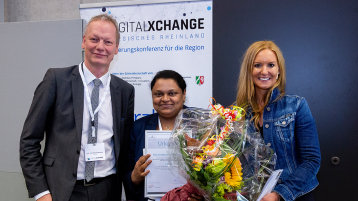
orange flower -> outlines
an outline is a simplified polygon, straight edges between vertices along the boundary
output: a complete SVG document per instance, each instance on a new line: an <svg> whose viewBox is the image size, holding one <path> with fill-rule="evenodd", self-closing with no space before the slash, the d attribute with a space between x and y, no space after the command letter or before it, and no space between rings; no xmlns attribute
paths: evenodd
<svg viewBox="0 0 358 201"><path fill-rule="evenodd" d="M199 156L196 156L193 160L194 167L193 165L194 170L199 171L200 171L200 168L201 170L203 159L204 161L203 157Z"/></svg>

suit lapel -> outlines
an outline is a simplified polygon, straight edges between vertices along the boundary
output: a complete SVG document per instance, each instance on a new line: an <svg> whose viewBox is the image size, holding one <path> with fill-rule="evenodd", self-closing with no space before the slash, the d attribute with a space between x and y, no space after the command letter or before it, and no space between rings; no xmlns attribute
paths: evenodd
<svg viewBox="0 0 358 201"><path fill-rule="evenodd" d="M76 127L77 133L77 139L81 144L81 140L83 121L83 112L84 96L84 92L82 80L80 76L78 67L76 68L75 68L73 72L72 85L72 90L73 104L75 120Z"/></svg>
<svg viewBox="0 0 358 201"><path fill-rule="evenodd" d="M113 79L113 75L111 75L112 77L110 85L111 99L112 106L113 126L114 145L115 155L116 159L118 159L120 151L120 142L123 142L123 137L120 126L121 114L121 96L122 98L121 92L119 84Z"/></svg>

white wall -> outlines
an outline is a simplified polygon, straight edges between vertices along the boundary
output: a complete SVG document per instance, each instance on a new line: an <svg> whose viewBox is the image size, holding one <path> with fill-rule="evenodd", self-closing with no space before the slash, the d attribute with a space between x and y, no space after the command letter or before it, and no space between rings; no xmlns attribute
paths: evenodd
<svg viewBox="0 0 358 201"><path fill-rule="evenodd" d="M110 2L121 1L119 0L59 0L12 0L5 0L5 21L8 22L36 21L49 20L57 20L76 19L80 19L79 9L79 5L82 4L91 3ZM3 0L0 0L0 4Z"/></svg>
<svg viewBox="0 0 358 201"><path fill-rule="evenodd" d="M3 22L4 22L4 15L5 17L4 12L4 0L0 0L0 23Z"/></svg>
<svg viewBox="0 0 358 201"><path fill-rule="evenodd" d="M19 141L24 121L30 106L35 88L42 79L47 69L51 67L63 67L81 63L82 58L81 51L82 25L82 21L79 19L75 20L50 21L34 22L0 23L0 64L0 69L2 76L0 80L0 92L1 96L0 103L0 134L1 138L0 143L0 200L19 201L27 200L27 192L19 161Z"/></svg>

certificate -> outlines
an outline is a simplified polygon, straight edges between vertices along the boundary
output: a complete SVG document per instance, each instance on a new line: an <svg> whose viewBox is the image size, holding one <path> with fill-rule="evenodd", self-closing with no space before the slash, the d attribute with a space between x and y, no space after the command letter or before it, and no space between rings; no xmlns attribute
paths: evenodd
<svg viewBox="0 0 358 201"><path fill-rule="evenodd" d="M281 169L277 170L276 170L271 173L271 175L267 181L258 199L256 200L259 201L267 194L271 192L274 188L283 170Z"/></svg>
<svg viewBox="0 0 358 201"><path fill-rule="evenodd" d="M171 131L145 130L145 149L143 150L144 154L151 154L150 158L153 162L146 168L150 170L150 172L145 178L145 197L149 197L153 198L157 197L161 197L165 195L165 193L175 188L183 185L186 183L186 179L180 175L178 168L173 166L173 163L170 163L171 155L170 156L171 151L172 151L168 145L168 141L171 135Z"/></svg>

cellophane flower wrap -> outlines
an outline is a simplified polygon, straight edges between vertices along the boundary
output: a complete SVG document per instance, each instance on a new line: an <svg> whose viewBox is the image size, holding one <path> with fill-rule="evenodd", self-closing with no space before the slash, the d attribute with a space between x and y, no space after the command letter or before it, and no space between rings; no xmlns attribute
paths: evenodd
<svg viewBox="0 0 358 201"><path fill-rule="evenodd" d="M225 108L218 104L216 105L211 105L211 109L188 108L181 111L177 117L170 142L174 148L172 153L174 165L179 167L182 173L188 180L188 181L202 192L202 196L207 200L223 201L228 200L256 200L263 186L264 182L270 175L274 168L276 156L271 148L265 145L262 138L259 133L248 133L247 130L248 121L244 120L245 112L242 108L238 107Z"/></svg>

